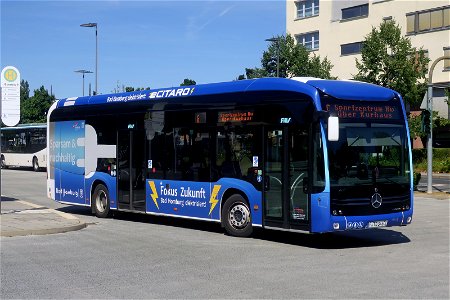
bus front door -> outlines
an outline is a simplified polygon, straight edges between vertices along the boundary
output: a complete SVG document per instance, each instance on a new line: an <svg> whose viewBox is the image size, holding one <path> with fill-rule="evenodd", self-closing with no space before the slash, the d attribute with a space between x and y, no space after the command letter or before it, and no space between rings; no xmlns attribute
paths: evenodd
<svg viewBox="0 0 450 300"><path fill-rule="evenodd" d="M117 161L118 171L117 175L118 187L118 209L140 211L145 211L145 179L144 150L145 132L136 130L122 130L118 132L118 146Z"/></svg>
<svg viewBox="0 0 450 300"><path fill-rule="evenodd" d="M287 229L292 229L307 230L309 226L309 206L309 196L304 189L308 176L308 132L299 128L293 128L287 127L265 129L265 173L264 196L264 225L267 227L275 227Z"/></svg>

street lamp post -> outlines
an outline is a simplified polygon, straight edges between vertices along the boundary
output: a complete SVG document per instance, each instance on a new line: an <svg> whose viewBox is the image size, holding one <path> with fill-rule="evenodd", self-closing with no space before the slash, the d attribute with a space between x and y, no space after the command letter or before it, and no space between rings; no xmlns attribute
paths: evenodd
<svg viewBox="0 0 450 300"><path fill-rule="evenodd" d="M280 48L279 50L280 46L280 38L278 37L275 37L271 38L264 40L270 42L275 42L277 46L277 77L279 77L279 64Z"/></svg>
<svg viewBox="0 0 450 300"><path fill-rule="evenodd" d="M430 113L430 127L428 135L427 146L427 193L432 194L432 155L433 157L432 150L432 143L433 137L432 133L433 127L433 81L432 77L434 69L437 63L442 60L446 59L450 59L450 56L441 56L434 61L431 66L429 72L428 81L427 104L427 109Z"/></svg>
<svg viewBox="0 0 450 300"><path fill-rule="evenodd" d="M84 82L85 74L93 73L94 72L90 71L82 69L83 70L79 70L73 71L77 73L82 73L82 94L84 97Z"/></svg>
<svg viewBox="0 0 450 300"><path fill-rule="evenodd" d="M98 24L96 23L86 23L79 25L82 27L95 27L96 45L96 58L95 75L95 93L97 96L98 92L98 29Z"/></svg>

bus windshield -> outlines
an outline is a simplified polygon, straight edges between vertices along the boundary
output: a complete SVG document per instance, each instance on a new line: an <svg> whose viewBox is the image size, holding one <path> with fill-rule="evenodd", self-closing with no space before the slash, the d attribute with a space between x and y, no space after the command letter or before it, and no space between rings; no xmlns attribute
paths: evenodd
<svg viewBox="0 0 450 300"><path fill-rule="evenodd" d="M409 185L409 154L407 145L405 125L372 123L340 123L340 139L336 142L329 142L328 147L331 185L340 186L373 185L384 184Z"/></svg>

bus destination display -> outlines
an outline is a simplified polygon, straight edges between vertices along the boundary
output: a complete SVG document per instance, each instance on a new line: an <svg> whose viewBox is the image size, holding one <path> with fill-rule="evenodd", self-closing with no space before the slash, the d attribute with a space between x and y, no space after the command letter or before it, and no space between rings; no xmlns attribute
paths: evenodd
<svg viewBox="0 0 450 300"><path fill-rule="evenodd" d="M349 119L368 119L372 120L376 119L381 120L392 120L399 119L401 116L399 108L391 103L387 104L368 104L349 102L341 102L337 103L325 103L323 107L324 110L330 112L331 114L340 118Z"/></svg>
<svg viewBox="0 0 450 300"><path fill-rule="evenodd" d="M252 121L254 116L254 112L250 111L228 111L224 112L219 112L218 115L218 122L221 123L232 122Z"/></svg>

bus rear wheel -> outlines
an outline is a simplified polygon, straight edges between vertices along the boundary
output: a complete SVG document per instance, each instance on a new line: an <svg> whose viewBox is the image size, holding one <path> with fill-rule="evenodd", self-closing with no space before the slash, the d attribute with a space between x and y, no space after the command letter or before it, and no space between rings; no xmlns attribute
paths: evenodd
<svg viewBox="0 0 450 300"><path fill-rule="evenodd" d="M34 171L37 172L40 170L39 163L37 157L34 157L33 159L32 166Z"/></svg>
<svg viewBox="0 0 450 300"><path fill-rule="evenodd" d="M227 233L233 236L242 237L247 237L251 235L253 231L252 225L251 214L248 204L242 196L238 194L234 194L226 200L222 210L222 223Z"/></svg>
<svg viewBox="0 0 450 300"><path fill-rule="evenodd" d="M93 201L93 205L94 211L96 216L100 218L105 218L110 216L110 201L108 189L102 184L98 184L95 189L92 197Z"/></svg>

